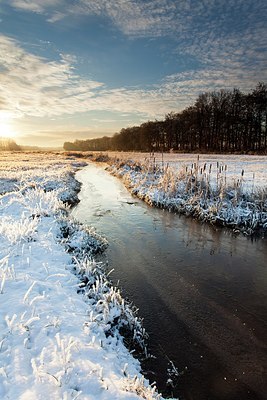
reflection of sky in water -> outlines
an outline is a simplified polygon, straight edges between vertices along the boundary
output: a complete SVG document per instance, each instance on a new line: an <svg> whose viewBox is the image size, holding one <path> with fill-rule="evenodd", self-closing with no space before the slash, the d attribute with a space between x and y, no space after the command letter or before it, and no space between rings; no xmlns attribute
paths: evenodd
<svg viewBox="0 0 267 400"><path fill-rule="evenodd" d="M267 334L263 321L267 311L267 298L266 294L267 278L266 264L267 252L266 240L253 241L241 235L236 237L228 230L214 227L185 217L150 207L130 195L120 181L96 165L90 165L77 173L77 177L84 182L80 196L81 201L73 212L75 217L92 225L108 239L109 247L106 253L109 261L109 268L114 268L112 278L115 283L119 280L124 295L136 304L151 335L150 342L154 353L158 356L157 366L153 365L158 379L164 385L166 366L166 355L172 359L181 371L187 365L192 373L187 378L189 391L198 390L198 398L207 398L207 381L222 380L224 376L236 377L237 383L244 382L257 390L259 385L257 375L265 365L262 350L262 340ZM241 350L240 355L236 355L236 342ZM253 377L240 376L244 370ZM244 362L241 354L246 354L249 361ZM210 398L217 398L215 391ZM196 342L198 346L191 346Z"/></svg>
<svg viewBox="0 0 267 400"><path fill-rule="evenodd" d="M182 370L187 364L193 372L188 379L188 385L192 388L200 384L194 380L198 380L203 372L202 382L198 388L200 395L204 384L211 385L211 379L230 374L241 379L239 375L240 371L254 371L248 384L256 390L258 386L257 375L265 365L262 365L261 340L267 334L265 326L262 322L267 311L267 298L266 294L267 276L266 264L267 252L267 241L253 241L241 235L236 237L228 230L214 227L185 217L150 207L139 200L133 198L118 179L110 175L98 166L90 165L77 173L78 177L84 182L80 196L81 201L73 212L74 216L81 221L94 225L98 232L102 232L109 241L107 253L110 268L115 268L112 277L115 283L119 280L124 294L140 308L140 315L145 319L145 325L152 335L151 345L156 353L159 346ZM164 380L162 376L166 361L164 354L158 354L156 374ZM250 361L245 364L241 356L233 356L237 344ZM204 354L206 360L200 362L200 354ZM192 342L198 342L198 347L192 346ZM211 373L207 379L207 367ZM214 355L216 360L216 366L213 359Z"/></svg>

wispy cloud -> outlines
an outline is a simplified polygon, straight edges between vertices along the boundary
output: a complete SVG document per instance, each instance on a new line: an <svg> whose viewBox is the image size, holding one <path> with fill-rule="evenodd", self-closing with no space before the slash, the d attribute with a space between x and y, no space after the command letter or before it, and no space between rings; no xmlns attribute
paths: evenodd
<svg viewBox="0 0 267 400"><path fill-rule="evenodd" d="M137 0L79 0L72 2L65 0L11 0L11 5L17 9L43 13L49 22L58 23L65 17L74 15L84 17L88 15L100 15L110 19L115 27L128 37L150 37L169 36L176 42L176 52L177 58L187 55L191 56L207 69L211 66L220 69L224 66L234 69L242 70L251 64L258 65L258 80L264 72L266 56L266 25L265 16L267 12L267 4L265 0L222 0L218 1L210 0L149 0L145 1Z"/></svg>
<svg viewBox="0 0 267 400"><path fill-rule="evenodd" d="M182 32L186 24L191 18L190 14L201 9L196 3L191 10L191 0L187 0L176 2L169 0L150 0L146 1L134 0L98 0L81 0L71 3L66 0L58 0L54 2L51 0L41 0L37 1L25 0L11 0L11 5L16 9L41 13L45 14L49 22L57 22L65 17L72 15L101 15L111 19L115 26L125 34L130 36L139 37L143 37L147 36L156 37L178 31Z"/></svg>
<svg viewBox="0 0 267 400"><path fill-rule="evenodd" d="M84 111L89 105L83 101L88 101L103 84L95 81L80 79L75 73L74 65L70 62L74 59L67 56L62 56L60 61L49 61L25 51L17 42L3 35L0 38L0 95L1 109L15 116L31 115L35 116L54 115L59 115L63 113L72 113L80 110Z"/></svg>
<svg viewBox="0 0 267 400"><path fill-rule="evenodd" d="M181 110L194 102L199 93L206 91L237 87L244 91L250 90L260 81L267 81L266 55L267 49L265 16L267 12L267 4L264 0L113 0L0 0L4 20L16 13L18 18L31 21L38 15L38 21L43 20L41 41L37 31L37 41L31 41L30 36L20 37L24 42L0 34L0 114L19 118L19 128L24 127L24 132L30 132L29 125L41 138L48 137L58 141L72 136L72 132L78 137L94 136L104 127L105 131L116 129L116 120L123 126L144 121L148 119L161 118L168 112ZM111 22L104 27L99 27L101 34L108 34L111 26L115 37L132 40L141 45L148 42L142 39L152 39L154 45L170 42L171 55L166 54L166 64L170 59L177 68L169 68L173 73L150 86L134 87L129 86L110 88L107 82L98 81L97 76L90 75L90 63L86 64L87 73L83 67L83 76L78 75L82 56L79 52L79 43L77 43L77 59L71 54L59 54L62 41L66 50L69 35L77 33L75 24L84 23L88 16L100 16ZM129 116L128 120L117 119L116 114ZM114 118L107 118L106 111L114 112ZM51 122L51 116L57 120L62 119L62 124ZM52 29L47 42L45 34L52 25ZM117 71L112 69L108 76L116 76ZM93 117L95 111L102 111L97 114L100 121ZM52 42L54 33L57 32L56 41ZM92 19L95 23L103 18ZM32 36L36 28L33 23ZM46 57L37 56L38 52ZM16 38L16 29L12 33Z"/></svg>
<svg viewBox="0 0 267 400"><path fill-rule="evenodd" d="M50 21L57 21L65 16L76 14L77 15L104 15L112 20L115 25L125 34L136 36L156 36L169 34L174 36L179 34L178 40L182 37L189 37L190 33L205 32L211 28L213 32L219 32L238 31L248 25L254 26L255 20L255 16L257 21L261 20L264 25L264 17L266 10L266 2L262 0L222 0L218 1L210 0L182 0L178 1L170 0L112 0L77 0L73 3L66 0L1 0L11 5L16 9L35 12L44 13Z"/></svg>
<svg viewBox="0 0 267 400"><path fill-rule="evenodd" d="M61 4L63 4L64 0L33 0L35 1L29 0L11 0L10 3L13 7L18 9L39 13L44 13L47 9L56 7L60 5Z"/></svg>
<svg viewBox="0 0 267 400"><path fill-rule="evenodd" d="M19 117L27 115L40 117L67 114L72 114L94 110L118 111L124 113L136 113L149 117L156 117L178 107L181 98L176 94L171 92L166 84L144 89L119 88L115 89L108 89L103 83L91 80L82 79L75 74L75 59L69 56L62 56L60 61L50 61L27 52L15 41L5 36L0 36L0 106L2 111L15 117Z"/></svg>
<svg viewBox="0 0 267 400"><path fill-rule="evenodd" d="M258 82L253 67L241 68L233 69L228 62L224 68L220 65L216 67L183 73L173 74L154 86L145 88L128 88L122 87L110 89L100 82L92 80L81 79L75 72L75 58L63 54L60 61L50 61L27 52L15 41L5 36L0 36L0 110L14 117L30 116L43 117L55 116L85 112L96 110L139 114L140 117L153 118L160 118L172 110L177 111L182 109L194 101L197 95L201 92L214 89L238 87L246 91L251 88ZM239 53L236 62L242 63L238 59Z"/></svg>

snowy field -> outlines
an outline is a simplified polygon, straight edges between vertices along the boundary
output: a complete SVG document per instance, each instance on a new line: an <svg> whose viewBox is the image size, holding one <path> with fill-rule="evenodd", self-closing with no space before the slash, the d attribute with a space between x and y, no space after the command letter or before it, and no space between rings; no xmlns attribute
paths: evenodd
<svg viewBox="0 0 267 400"><path fill-rule="evenodd" d="M139 320L116 288L112 287L105 272L92 259L96 252L103 250L107 244L96 233L70 219L68 204L76 203L79 186L73 177L73 172L83 164L59 154L0 153L0 370L0 398L13 400L60 399L160 399L155 387L150 386L140 373L140 364L126 348L119 330L123 328L132 334L132 341L144 349L145 334Z"/></svg>
<svg viewBox="0 0 267 400"><path fill-rule="evenodd" d="M77 158L59 153L0 153L0 394L0 398L28 400L35 399L160 399L155 387L149 385L142 375L140 365L125 346L120 331L127 332L128 340L145 353L145 333L139 320L127 302L122 298L118 289L112 287L108 275L93 259L96 253L105 249L107 243L90 228L79 224L70 218L69 207L77 202L77 196L80 186L74 178L74 172L86 164ZM110 162L109 171L122 178L132 192L152 205L187 214L203 220L228 226L235 230L250 234L260 229L266 232L267 226L267 157L247 156L213 156L179 154L157 155L130 153L108 153L113 158Z"/></svg>
<svg viewBox="0 0 267 400"><path fill-rule="evenodd" d="M265 234L267 230L267 156L223 155L168 154L120 153L108 152L110 159L110 172L117 176L122 177L130 191L151 205L192 216L201 220L230 227L236 232L241 231L246 234L253 234L257 232Z"/></svg>
<svg viewBox="0 0 267 400"><path fill-rule="evenodd" d="M148 162L152 165L154 161L160 167L166 167L167 165L174 170L178 171L187 167L190 171L192 164L197 163L200 168L204 168L205 163L208 171L211 164L211 179L214 183L217 179L218 167L225 170L224 175L226 178L229 185L241 178L242 170L245 171L242 178L243 184L243 188L248 192L258 187L267 187L267 156L222 154L200 154L200 155L189 153L164 153L162 156L162 153L153 153L111 152L107 152L111 158L116 157L125 160L133 160L143 164Z"/></svg>

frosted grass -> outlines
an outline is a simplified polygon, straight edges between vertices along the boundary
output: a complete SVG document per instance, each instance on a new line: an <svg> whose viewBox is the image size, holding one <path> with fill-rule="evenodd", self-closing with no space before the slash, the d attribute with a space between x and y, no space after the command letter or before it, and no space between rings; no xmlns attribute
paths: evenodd
<svg viewBox="0 0 267 400"><path fill-rule="evenodd" d="M251 181L246 178L247 172L243 169L233 175L228 165L218 161L212 163L204 162L199 156L188 164L182 163L169 164L164 161L165 154L160 161L152 154L149 158L145 157L143 163L130 160L126 160L118 158L110 160L109 172L122 178L124 182L131 192L151 205L192 216L201 220L230 227L236 232L240 231L249 235L259 232L265 233L267 229L267 188L263 183L263 178L267 172L263 169L260 181L256 179L256 173L254 169ZM242 164L238 164L238 156L235 168L238 169ZM257 177L260 173L258 167ZM136 159L134 153L132 159ZM191 161L195 156L191 155Z"/></svg>
<svg viewBox="0 0 267 400"><path fill-rule="evenodd" d="M52 155L20 154L11 159L5 155L0 164L0 256L0 399L81 399L85 400L128 399L161 399L155 387L150 385L142 376L139 362L126 349L120 331L120 327L127 327L140 346L144 346L143 340L146 335L138 318L122 297L118 289L113 287L101 266L93 261L94 254L104 249L107 244L97 233L69 218L67 203L74 202L78 187L73 177L73 172L78 164L72 165L73 160L66 160L60 155Z"/></svg>

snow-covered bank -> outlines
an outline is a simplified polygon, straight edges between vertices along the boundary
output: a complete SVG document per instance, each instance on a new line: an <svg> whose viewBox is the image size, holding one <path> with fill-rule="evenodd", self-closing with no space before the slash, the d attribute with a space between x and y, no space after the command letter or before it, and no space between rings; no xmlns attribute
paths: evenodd
<svg viewBox="0 0 267 400"><path fill-rule="evenodd" d="M256 187L266 187L267 183L267 156L261 155L220 154L205 154L183 153L149 153L127 152L101 152L102 156L108 157L112 159L116 158L124 161L131 160L143 164L149 162L156 165L161 168L168 166L177 172L184 168L191 169L193 163L197 163L200 168L206 164L209 170L210 164L212 167L210 177L212 181L216 183L217 177L217 165L226 167L227 171L226 175L228 183L233 183L239 179L242 171L244 171L243 180L243 190L250 191ZM97 158L100 158L99 153Z"/></svg>
<svg viewBox="0 0 267 400"><path fill-rule="evenodd" d="M218 162L214 163L200 162L199 158L187 165L171 166L167 163L156 161L154 157L147 158L144 163L119 158L109 160L110 165L108 169L111 173L121 178L132 193L151 205L192 216L203 221L207 221L213 224L218 224L232 228L236 232L241 231L246 234L253 234L257 232L266 233L267 229L267 191L266 186L258 184L254 177L253 181L248 184L242 168L237 175L228 177L228 165Z"/></svg>
<svg viewBox="0 0 267 400"><path fill-rule="evenodd" d="M72 173L76 164L60 155L26 154L10 155L4 154L0 164L0 337L0 399L135 399L142 398L149 399L160 398L154 387L149 386L140 373L140 364L128 351L119 332L121 328L133 332L133 340L143 346L143 338L145 334L140 323L127 303L125 303L117 289L111 286L100 266L89 258L105 247L106 243L93 232L69 219L67 203L75 203L78 187Z"/></svg>

